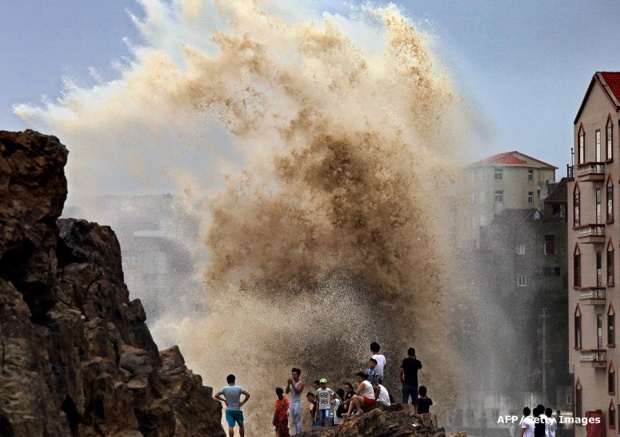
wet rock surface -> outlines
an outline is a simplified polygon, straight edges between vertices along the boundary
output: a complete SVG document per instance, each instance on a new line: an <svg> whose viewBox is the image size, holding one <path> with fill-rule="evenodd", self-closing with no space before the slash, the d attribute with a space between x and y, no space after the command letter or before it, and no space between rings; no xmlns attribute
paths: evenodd
<svg viewBox="0 0 620 437"><path fill-rule="evenodd" d="M308 432L301 433L302 437L352 437L363 436L386 437L407 437L411 436L422 437L445 437L446 435L444 428L436 428L437 421L435 416L430 414L425 414L418 416L409 416L404 414L402 410L394 411L384 411L379 409L375 409L358 417L353 416L350 420L345 421L342 426L321 428ZM465 433L458 433L448 437L466 437Z"/></svg>
<svg viewBox="0 0 620 437"><path fill-rule="evenodd" d="M186 367L181 353L176 346L159 352L145 323L146 315L139 300L131 301L123 279L120 247L113 231L108 227L75 219L58 220L68 192L64 172L68 151L56 138L31 131L16 133L0 132L0 436L221 436L225 435L221 425L221 404L213 399L211 388L203 386L201 378Z"/></svg>

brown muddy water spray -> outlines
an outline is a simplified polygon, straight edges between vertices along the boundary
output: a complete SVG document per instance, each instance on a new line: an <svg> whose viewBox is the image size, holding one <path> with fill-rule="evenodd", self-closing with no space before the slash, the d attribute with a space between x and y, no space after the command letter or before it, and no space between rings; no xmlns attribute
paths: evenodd
<svg viewBox="0 0 620 437"><path fill-rule="evenodd" d="M163 2L142 0L145 18L134 18L146 42L132 48L132 61L119 67L120 78L86 87L68 83L62 99L43 107L17 106L15 111L35 127L55 133L71 149L68 174L72 199L104 192L139 192L169 189L183 197L189 212L201 216L203 233L198 239L209 260L196 268L204 284L208 312L203 317L178 320L172 328L189 367L203 376L205 384L219 390L230 372L254 397L246 406L249 430L268 430L275 386L284 386L293 366L301 367L306 383L325 376L335 388L366 366L371 341L379 342L388 358L386 386L396 389L399 361L413 345L424 365L421 380L444 406L450 407L458 380L450 350L444 305L451 278L449 257L455 164L466 141L470 115L455 92L451 79L432 50L432 37L419 31L397 7L355 6L340 14L317 13L304 2L216 1Z"/></svg>

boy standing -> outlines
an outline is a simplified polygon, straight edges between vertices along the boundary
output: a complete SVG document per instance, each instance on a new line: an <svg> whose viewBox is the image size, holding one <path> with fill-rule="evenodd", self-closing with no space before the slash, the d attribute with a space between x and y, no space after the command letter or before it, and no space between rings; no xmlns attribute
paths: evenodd
<svg viewBox="0 0 620 437"><path fill-rule="evenodd" d="M408 358L403 359L399 372L400 381L402 382L402 401L405 414L408 414L408 403L409 397L411 397L414 410L413 413L417 415L418 395L418 378L417 374L418 370L422 368L422 364L416 357L416 353L414 348L408 348Z"/></svg>
<svg viewBox="0 0 620 437"><path fill-rule="evenodd" d="M231 374L227 378L228 386L223 388L215 394L214 398L225 403L226 407L225 413L227 422L229 427L229 436L234 437L234 428L235 424L239 424L239 433L241 437L244 437L244 426L243 413L240 408L245 404L250 397L250 394L240 386L235 385L235 376ZM240 397L242 393L245 397L240 403Z"/></svg>
<svg viewBox="0 0 620 437"><path fill-rule="evenodd" d="M319 424L323 427L329 425L331 404L332 404L334 400L335 394L331 389L326 387L327 381L326 377L319 380L320 388L316 391L316 396L318 403Z"/></svg>
<svg viewBox="0 0 620 437"><path fill-rule="evenodd" d="M379 376L377 366L377 360L373 358L371 358L368 363L368 368L366 374L367 372L369 382L373 385L373 387L378 384L382 384L379 381Z"/></svg>
<svg viewBox="0 0 620 437"><path fill-rule="evenodd" d="M432 404L432 400L427 397L427 388L424 386L419 386L419 395L417 413L420 414L425 414L430 412L430 407Z"/></svg>
<svg viewBox="0 0 620 437"><path fill-rule="evenodd" d="M309 411L311 419L311 424L312 424L311 428L314 429L316 428L317 405L315 394L312 392L308 392L306 396L307 400L309 403Z"/></svg>

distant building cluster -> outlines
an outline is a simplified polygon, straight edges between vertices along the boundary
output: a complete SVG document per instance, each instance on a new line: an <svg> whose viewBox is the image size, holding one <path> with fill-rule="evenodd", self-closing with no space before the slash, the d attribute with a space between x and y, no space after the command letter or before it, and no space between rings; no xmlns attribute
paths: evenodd
<svg viewBox="0 0 620 437"><path fill-rule="evenodd" d="M457 411L457 421L473 425L484 417L503 411L519 411L520 406L542 403L556 407L564 415L588 420L574 422L575 437L615 435L620 431L619 419L620 402L616 369L620 360L620 351L616 347L616 327L615 308L620 308L620 295L615 287L620 273L615 248L620 242L620 216L617 184L620 180L620 72L597 72L592 79L574 121L573 161L567 168L567 176L556 182L555 175L557 168L516 151L498 154L467 166L456 213L457 220L454 241L468 268L462 276L475 300L494 305L491 317L502 318L503 326L492 320L497 352L479 360L479 365L501 369L500 374L510 374L510 379L485 374L471 384L480 388L471 403L464 402L465 412ZM480 345L466 343L478 352L483 352ZM503 339L513 346L506 348L501 346ZM464 305L464 313L473 309ZM476 411L471 405L482 407Z"/></svg>

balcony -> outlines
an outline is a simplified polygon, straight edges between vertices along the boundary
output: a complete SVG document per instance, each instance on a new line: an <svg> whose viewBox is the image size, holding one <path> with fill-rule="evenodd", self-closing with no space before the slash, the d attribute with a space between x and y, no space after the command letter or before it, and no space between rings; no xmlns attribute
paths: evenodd
<svg viewBox="0 0 620 437"><path fill-rule="evenodd" d="M589 163L579 164L577 167L577 176L579 181L603 181L605 177L605 163L595 162L593 163Z"/></svg>
<svg viewBox="0 0 620 437"><path fill-rule="evenodd" d="M590 349L588 350L580 350L580 361L581 367L606 368L606 349Z"/></svg>
<svg viewBox="0 0 620 437"><path fill-rule="evenodd" d="M579 290L579 295L580 303L584 305L605 305L606 301L606 291L605 287L591 287L587 288L583 288Z"/></svg>
<svg viewBox="0 0 620 437"><path fill-rule="evenodd" d="M605 244L605 224L589 224L577 228L578 232L578 239L579 243L586 244Z"/></svg>

